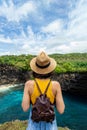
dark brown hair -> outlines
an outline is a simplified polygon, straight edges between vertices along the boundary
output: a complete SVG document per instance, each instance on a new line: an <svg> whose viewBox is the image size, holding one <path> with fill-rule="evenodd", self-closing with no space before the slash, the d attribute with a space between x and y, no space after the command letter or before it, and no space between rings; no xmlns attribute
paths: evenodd
<svg viewBox="0 0 87 130"><path fill-rule="evenodd" d="M32 71L32 74L34 78L38 78L42 79L51 78L53 74L53 72L51 72L47 74L37 74L36 72Z"/></svg>

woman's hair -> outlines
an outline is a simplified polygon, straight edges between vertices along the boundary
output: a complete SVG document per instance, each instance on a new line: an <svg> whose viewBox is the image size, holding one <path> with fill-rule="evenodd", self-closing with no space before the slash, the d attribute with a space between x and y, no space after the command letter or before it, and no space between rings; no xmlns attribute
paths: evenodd
<svg viewBox="0 0 87 130"><path fill-rule="evenodd" d="M38 78L42 79L51 78L53 74L53 72L51 72L47 74L38 74L33 71L32 70L32 74L34 78Z"/></svg>

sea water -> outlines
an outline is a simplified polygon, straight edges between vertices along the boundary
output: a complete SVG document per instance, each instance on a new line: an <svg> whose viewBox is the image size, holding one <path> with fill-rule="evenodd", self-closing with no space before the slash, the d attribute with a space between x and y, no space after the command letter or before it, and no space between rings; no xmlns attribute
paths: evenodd
<svg viewBox="0 0 87 130"><path fill-rule="evenodd" d="M87 128L87 99L84 97L79 97L77 94L76 96L66 93L68 92L63 92L63 96L65 104L65 110L64 114L60 115L57 111L55 107L57 122L58 126L64 126L64 127L66 126L70 128L72 130L86 130ZM29 111L27 112L23 112L22 107L21 109L21 105L23 94L23 86L18 86L20 87L13 88L13 87L8 91L6 91L0 92L0 123L4 123L5 122L14 120L18 119L23 120L27 120L29 116Z"/></svg>

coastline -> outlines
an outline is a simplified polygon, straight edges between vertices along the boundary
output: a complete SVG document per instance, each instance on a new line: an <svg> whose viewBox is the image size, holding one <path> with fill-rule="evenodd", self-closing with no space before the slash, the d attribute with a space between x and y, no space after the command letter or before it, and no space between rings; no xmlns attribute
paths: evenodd
<svg viewBox="0 0 87 130"><path fill-rule="evenodd" d="M75 95L83 96L87 97L87 72L69 72L65 73L54 73L52 77L52 80L55 80L59 82L63 91L66 91ZM23 84L30 79L32 79L32 71L19 69L14 67L15 66L8 65L4 64L6 65L0 65L0 71L1 75L0 80L0 85L6 85L8 88L9 86L5 84L11 84L11 85L23 83ZM6 90L8 89L3 86L0 86L0 87L4 87L2 91Z"/></svg>

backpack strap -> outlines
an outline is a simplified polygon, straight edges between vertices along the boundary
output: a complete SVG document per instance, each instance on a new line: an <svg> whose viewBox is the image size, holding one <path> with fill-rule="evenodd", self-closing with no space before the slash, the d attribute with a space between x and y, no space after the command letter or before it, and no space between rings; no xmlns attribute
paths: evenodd
<svg viewBox="0 0 87 130"><path fill-rule="evenodd" d="M51 81L51 78L44 92L45 95L47 91ZM36 80L35 81L35 82L40 93L41 94L42 94L41 90Z"/></svg>
<svg viewBox="0 0 87 130"><path fill-rule="evenodd" d="M51 78L44 92L44 94L46 94L50 84L51 80Z"/></svg>
<svg viewBox="0 0 87 130"><path fill-rule="evenodd" d="M40 93L41 94L42 94L41 90L36 80L35 81L36 85Z"/></svg>

